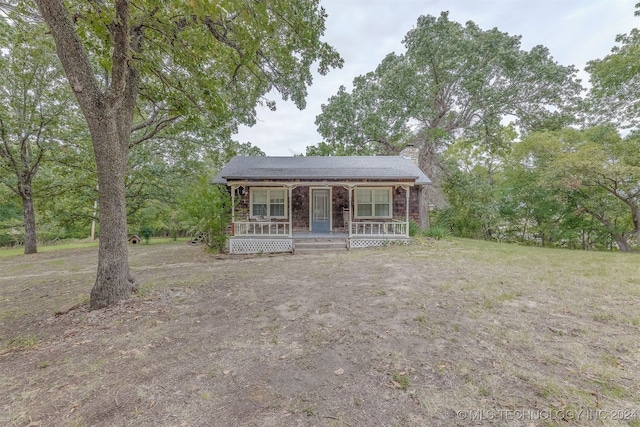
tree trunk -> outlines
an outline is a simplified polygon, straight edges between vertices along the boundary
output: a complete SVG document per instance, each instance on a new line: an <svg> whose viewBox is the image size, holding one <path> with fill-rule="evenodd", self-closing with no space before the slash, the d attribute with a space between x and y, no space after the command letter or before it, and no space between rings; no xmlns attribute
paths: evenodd
<svg viewBox="0 0 640 427"><path fill-rule="evenodd" d="M631 248L629 244L628 237L627 233L620 233L612 223L604 216L604 212L600 213L597 212L584 207L585 211L589 213L592 217L596 219L609 230L611 237L615 240L618 247L621 252L630 252Z"/></svg>
<svg viewBox="0 0 640 427"><path fill-rule="evenodd" d="M428 190L429 186L428 185L424 185L420 187L419 200L419 216L420 222L419 224L420 230L426 230L430 227L429 206Z"/></svg>
<svg viewBox="0 0 640 427"><path fill-rule="evenodd" d="M437 167L435 159L438 143L433 141L428 140L423 142L419 150L418 157L418 165L420 168L433 182L429 185L423 186L421 193L420 207L421 211L424 215L421 215L421 223L420 225L423 230L431 227L429 206L432 196L435 177L434 169Z"/></svg>
<svg viewBox="0 0 640 427"><path fill-rule="evenodd" d="M96 114L93 118L94 123L90 123L95 158L98 171L99 203L99 219L100 223L98 269L95 283L91 291L90 308L96 309L102 308L129 297L133 289L129 269L128 259L126 201L125 196L125 178L127 170L127 156L128 144L121 143L118 133L117 114L113 111L107 111L102 114ZM101 120L96 123L96 118L101 116Z"/></svg>
<svg viewBox="0 0 640 427"><path fill-rule="evenodd" d="M612 236L613 236L620 251L623 252L630 252L631 248L629 244L627 236L612 232Z"/></svg>
<svg viewBox="0 0 640 427"><path fill-rule="evenodd" d="M20 194L22 199L23 209L23 215L25 232L24 237L24 254L32 254L37 253L37 246L36 229L35 216L32 196L30 186L24 184L20 190Z"/></svg>
<svg viewBox="0 0 640 427"><path fill-rule="evenodd" d="M621 252L630 252L631 248L629 244L628 237L626 233L619 233L611 222L602 216L598 218L601 222L609 231L614 240L615 240L618 247Z"/></svg>
<svg viewBox="0 0 640 427"><path fill-rule="evenodd" d="M140 80L139 74L130 64L132 51L139 51L143 40L143 25L129 30L129 2L125 0L114 0L115 12L114 19L107 25L113 45L111 74L108 88L101 90L90 60L78 35L73 21L62 0L36 0L38 7L54 38L58 55L75 96L86 120L91 134L98 174L100 218L99 251L97 277L91 293L90 309L98 309L129 297L134 282L129 273L127 237L127 226L125 188L125 179L127 171L127 158L134 111Z"/></svg>
<svg viewBox="0 0 640 427"><path fill-rule="evenodd" d="M638 247L638 251L640 251L640 209L637 204L632 201L630 201L629 205L631 209L632 219L634 226L634 234L635 232Z"/></svg>

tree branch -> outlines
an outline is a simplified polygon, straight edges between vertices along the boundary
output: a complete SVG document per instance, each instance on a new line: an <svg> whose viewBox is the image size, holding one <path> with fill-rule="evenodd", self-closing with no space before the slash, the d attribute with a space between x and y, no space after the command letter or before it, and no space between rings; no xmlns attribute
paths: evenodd
<svg viewBox="0 0 640 427"><path fill-rule="evenodd" d="M75 30L73 22L62 0L36 0L38 8L48 26L55 41L57 53L69 81L70 85L84 112L87 113L100 99L100 92L89 60L83 44Z"/></svg>
<svg viewBox="0 0 640 427"><path fill-rule="evenodd" d="M173 116L171 117L167 117L154 123L151 128L152 129L147 128L142 136L131 142L130 143L130 148L152 138L165 128L170 124L179 118L179 116Z"/></svg>
<svg viewBox="0 0 640 427"><path fill-rule="evenodd" d="M110 106L116 108L122 103L125 90L127 85L128 71L128 67L130 59L129 17L128 0L115 0L115 19L107 26L111 35L113 42L111 85L107 92L107 98Z"/></svg>

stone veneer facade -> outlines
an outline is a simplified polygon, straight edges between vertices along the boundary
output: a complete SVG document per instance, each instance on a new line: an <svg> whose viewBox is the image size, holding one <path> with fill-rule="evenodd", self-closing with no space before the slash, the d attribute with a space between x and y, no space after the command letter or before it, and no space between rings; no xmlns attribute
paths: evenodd
<svg viewBox="0 0 640 427"><path fill-rule="evenodd" d="M309 230L310 186L300 186L292 189L292 221L293 231L305 231ZM348 190L341 186L330 186L332 197L332 218L333 230L338 231L345 231L346 220L343 211L349 207L349 199ZM399 219L405 219L406 198L405 191L402 187L396 187L393 192L393 217ZM420 216L420 187L410 187L409 218L415 222L419 222ZM248 217L249 207L249 196L250 188L247 187L243 195L236 194L236 220L244 219ZM278 220L285 222L287 220Z"/></svg>

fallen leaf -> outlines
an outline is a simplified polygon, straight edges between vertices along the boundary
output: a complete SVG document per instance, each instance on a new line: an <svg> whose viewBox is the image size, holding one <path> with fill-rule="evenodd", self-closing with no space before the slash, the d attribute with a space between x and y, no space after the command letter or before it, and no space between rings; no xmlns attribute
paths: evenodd
<svg viewBox="0 0 640 427"><path fill-rule="evenodd" d="M344 369L340 368L334 372L337 375L343 375L344 373Z"/></svg>

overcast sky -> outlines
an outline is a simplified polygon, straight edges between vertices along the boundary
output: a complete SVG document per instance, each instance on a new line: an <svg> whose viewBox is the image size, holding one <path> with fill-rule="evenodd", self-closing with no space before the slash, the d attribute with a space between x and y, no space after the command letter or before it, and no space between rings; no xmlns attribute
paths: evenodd
<svg viewBox="0 0 640 427"><path fill-rule="evenodd" d="M442 11L449 10L449 20L464 23L471 20L485 30L495 27L512 35L522 35L521 48L528 50L537 45L545 45L557 62L583 70L588 61L606 56L615 44L615 36L640 26L640 17L634 17L634 5L637 0L320 0L328 15L324 40L336 48L345 61L343 68L330 71L326 76L316 76L308 94L306 110L299 111L293 104L277 98L277 112L272 112L267 109L258 109L258 123L250 128L242 128L234 138L240 142L250 142L270 156L289 156L306 152L306 146L318 144L322 139L316 130L315 118L321 111L321 105L343 85L350 91L355 77L374 70L384 57L391 52L402 54L405 50L401 42L407 32L415 26L418 17L422 15L439 16ZM589 77L581 73L583 84Z"/></svg>

